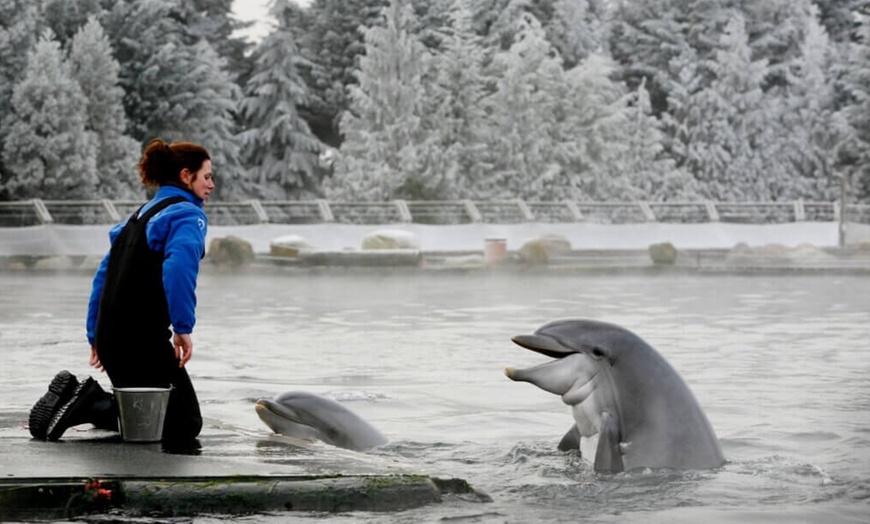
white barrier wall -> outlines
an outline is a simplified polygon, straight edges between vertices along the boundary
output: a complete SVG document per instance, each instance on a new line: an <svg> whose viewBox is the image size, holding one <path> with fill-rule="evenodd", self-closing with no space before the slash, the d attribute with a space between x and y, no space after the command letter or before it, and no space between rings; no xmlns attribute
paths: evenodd
<svg viewBox="0 0 870 524"><path fill-rule="evenodd" d="M317 250L332 251L360 248L364 236L376 230L397 229L416 234L422 251L482 251L487 238L506 239L508 250L518 250L525 241L549 234L560 235L568 239L573 249L647 249L651 243L670 242L680 249L729 249L741 242L754 246L777 244L793 247L804 243L819 247L836 247L838 243L838 224L831 222L797 222L781 224L751 225L720 223L685 224L649 223L612 225L587 223L561 224L532 223L503 225L492 224L434 225L408 224L372 225L317 224L307 225L286 225L270 224L239 226L209 226L208 240L233 235L244 239L251 243L256 253L269 253L269 240L286 235L298 235L307 239ZM0 256L19 255L49 256L54 255L103 255L109 248L108 225L78 226L52 224L19 228L0 228ZM853 243L870 241L870 225L848 224L847 241Z"/></svg>

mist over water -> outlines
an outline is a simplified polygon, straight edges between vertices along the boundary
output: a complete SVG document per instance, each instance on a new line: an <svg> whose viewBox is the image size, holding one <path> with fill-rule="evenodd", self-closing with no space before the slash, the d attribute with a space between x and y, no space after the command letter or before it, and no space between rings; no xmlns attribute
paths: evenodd
<svg viewBox="0 0 870 524"><path fill-rule="evenodd" d="M388 514L362 513L331 515L336 522L503 522L560 521L625 522L865 521L870 505L870 280L866 276L810 274L763 275L486 273L290 271L270 270L229 274L206 270L199 280L195 353L189 367L208 425L224 424L264 438L270 433L254 414L253 401L294 389L310 390L342 401L385 434L391 443L373 453L370 461L398 463L433 476L464 478L493 497L493 504L477 504L453 498L424 508ZM572 423L569 409L556 397L528 384L511 382L503 374L504 366L529 367L547 358L513 345L510 336L531 332L545 322L560 317L587 317L620 324L646 339L677 369L700 401L719 437L728 462L720 470L692 472L639 471L613 475L596 475L587 456L556 451L556 444ZM9 272L0 276L0 411L25 414L56 371L66 368L77 374L91 374L83 326L91 275ZM292 459L293 447L262 450L275 463ZM238 520L252 522L281 522L287 515L259 515ZM2 428L3 433L20 430L22 441L30 436L22 428ZM318 518L324 515L292 514L296 518Z"/></svg>

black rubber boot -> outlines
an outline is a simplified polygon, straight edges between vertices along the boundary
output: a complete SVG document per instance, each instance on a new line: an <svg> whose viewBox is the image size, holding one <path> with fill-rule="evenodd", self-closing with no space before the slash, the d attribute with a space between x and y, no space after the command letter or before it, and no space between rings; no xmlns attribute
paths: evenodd
<svg viewBox="0 0 870 524"><path fill-rule="evenodd" d="M31 435L38 439L46 439L49 425L56 412L70 400L79 385L78 380L69 371L63 370L55 376L48 387L48 392L38 400L30 411L28 424Z"/></svg>
<svg viewBox="0 0 870 524"><path fill-rule="evenodd" d="M79 384L72 396L54 415L48 426L46 438L50 440L58 440L68 428L81 424L99 422L104 425L106 424L105 415L100 418L98 409L107 398L111 399L111 395L104 391L93 378L89 377ZM111 428L105 429L117 429L117 417L115 413L115 421Z"/></svg>

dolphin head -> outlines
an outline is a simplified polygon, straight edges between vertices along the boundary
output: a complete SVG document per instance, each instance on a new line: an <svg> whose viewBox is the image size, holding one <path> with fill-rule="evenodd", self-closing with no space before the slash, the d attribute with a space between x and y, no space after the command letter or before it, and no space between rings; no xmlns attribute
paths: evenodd
<svg viewBox="0 0 870 524"><path fill-rule="evenodd" d="M374 427L337 401L312 393L301 391L292 391L281 394L273 400L263 399L258 400L255 407L257 414L266 425L275 432L283 435L311 440L320 440L331 445L354 450L368 449L387 443L386 438Z"/></svg>
<svg viewBox="0 0 870 524"><path fill-rule="evenodd" d="M525 369L505 368L505 374L512 380L529 382L548 392L559 395L565 403L571 406L579 429L583 437L597 433L600 427L602 413L618 411L618 389L613 386L614 365L619 361L620 353L619 337L634 336L620 327L597 321L581 319L554 320L529 335L519 335L512 338L513 342L527 349L540 353L553 359L537 366Z"/></svg>

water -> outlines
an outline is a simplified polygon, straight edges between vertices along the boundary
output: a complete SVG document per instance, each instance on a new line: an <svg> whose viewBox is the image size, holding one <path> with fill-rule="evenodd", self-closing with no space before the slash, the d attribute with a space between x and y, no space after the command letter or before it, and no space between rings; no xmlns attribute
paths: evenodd
<svg viewBox="0 0 870 524"><path fill-rule="evenodd" d="M870 513L870 279L860 275L793 274L780 276L599 274L595 275L467 273L344 274L337 271L286 272L272 270L231 275L207 271L200 277L198 323L190 370L207 419L268 434L252 410L254 399L292 389L306 389L340 399L387 435L392 442L376 454L433 475L465 478L494 497L490 505L457 500L387 515L360 512L330 516L337 522L712 522L868 522ZM529 384L511 382L503 374L504 366L528 367L546 359L509 342L511 335L529 333L548 320L568 316L594 318L621 324L645 338L669 360L694 391L721 440L727 463L720 470L693 472L638 471L614 475L596 475L586 457L555 451L556 444L573 421L560 399ZM72 274L0 273L0 411L26 412L59 367L89 374L83 320L91 276ZM260 515L239 519L250 522L283 522L288 515ZM293 514L304 521L324 515ZM211 516L197 522L222 522Z"/></svg>

